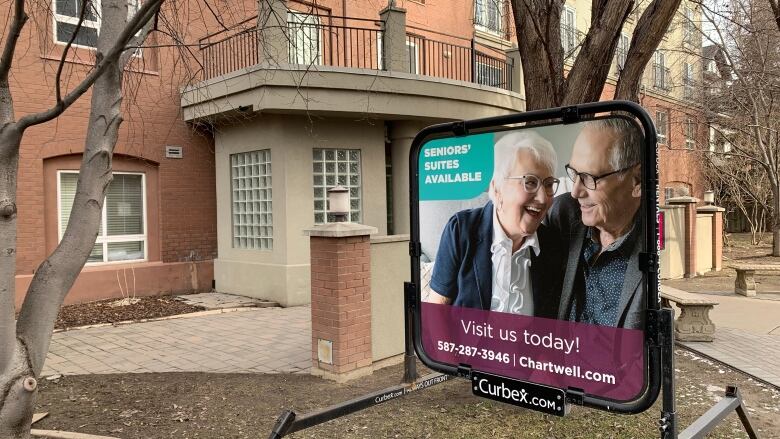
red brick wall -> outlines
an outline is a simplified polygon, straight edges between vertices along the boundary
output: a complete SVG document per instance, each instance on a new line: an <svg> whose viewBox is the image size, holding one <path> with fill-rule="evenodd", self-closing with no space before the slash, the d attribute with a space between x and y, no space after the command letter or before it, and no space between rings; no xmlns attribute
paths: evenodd
<svg viewBox="0 0 780 439"><path fill-rule="evenodd" d="M371 365L371 307L370 284L370 241L368 235L362 236L338 238L311 237L310 246L311 251L312 313L312 357L314 366L331 372L342 373ZM318 360L318 339L332 340L333 365L321 363Z"/></svg>
<svg viewBox="0 0 780 439"><path fill-rule="evenodd" d="M187 72L175 51L163 48L147 48L125 76L125 98L122 105L124 118L115 152L144 163L148 161L159 165L159 211L158 242L148 244L159 246L158 259L165 262L210 259L216 256L215 172L212 136L184 123L180 118L179 88L185 83ZM25 134L21 145L17 199L18 209L17 274L30 274L46 256L44 212L57 206L45 206L43 163L45 159L83 151L91 93L87 92L60 117L48 123L30 128ZM49 108L55 101L55 74L63 46L54 44L50 17L46 17L45 11L32 8L29 13L33 16L24 29L15 54L10 83L17 118ZM95 54L90 49L74 48L67 58L61 81L64 93L73 88L85 74ZM192 35L204 35L214 19L202 18L194 0L188 9L179 13L185 24L189 15ZM163 158L165 145L183 146L184 158L180 160ZM167 44L163 37L155 36L148 43ZM3 22L7 23L10 6L3 9ZM38 23L45 23L45 28L36 27ZM257 13L253 1L252 14ZM190 61L188 67L196 65Z"/></svg>

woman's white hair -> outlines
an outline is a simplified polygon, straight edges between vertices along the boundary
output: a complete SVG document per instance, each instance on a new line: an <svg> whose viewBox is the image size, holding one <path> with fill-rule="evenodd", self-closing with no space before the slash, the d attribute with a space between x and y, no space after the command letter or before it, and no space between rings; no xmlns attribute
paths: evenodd
<svg viewBox="0 0 780 439"><path fill-rule="evenodd" d="M496 188L508 176L517 161L518 155L521 150L528 150L537 162L547 167L551 175L554 175L558 164L557 154L550 142L534 131L528 130L523 130L510 133L502 137L494 146L494 169L492 179ZM489 191L490 198L494 201L494 191Z"/></svg>

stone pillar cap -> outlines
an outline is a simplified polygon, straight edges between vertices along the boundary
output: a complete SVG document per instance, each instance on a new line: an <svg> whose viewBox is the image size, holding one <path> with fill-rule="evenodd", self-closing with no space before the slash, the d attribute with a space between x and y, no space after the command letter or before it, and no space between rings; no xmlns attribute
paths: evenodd
<svg viewBox="0 0 780 439"><path fill-rule="evenodd" d="M667 199L666 202L669 203L696 203L701 200L694 197L688 196L678 196L680 197L675 197Z"/></svg>
<svg viewBox="0 0 780 439"><path fill-rule="evenodd" d="M724 212L725 208L720 207L713 205L705 205L707 206L698 207L697 210L699 212Z"/></svg>
<svg viewBox="0 0 780 439"><path fill-rule="evenodd" d="M303 231L303 235L314 237L327 237L336 238L341 237L364 236L378 233L378 229L375 227L357 223L345 222L335 222L316 225Z"/></svg>
<svg viewBox="0 0 780 439"><path fill-rule="evenodd" d="M388 6L383 9L379 12L380 15L384 14L390 11L404 13L408 12L407 11L406 9L395 5L391 5L393 6Z"/></svg>

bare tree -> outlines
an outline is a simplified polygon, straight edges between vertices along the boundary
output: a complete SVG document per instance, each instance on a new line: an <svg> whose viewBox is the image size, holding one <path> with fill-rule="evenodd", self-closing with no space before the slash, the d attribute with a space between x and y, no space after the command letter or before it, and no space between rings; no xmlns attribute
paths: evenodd
<svg viewBox="0 0 780 439"><path fill-rule="evenodd" d="M717 53L722 59L717 69L723 79L719 84L708 84L702 99L710 125L728 138L730 149L711 151L717 159L713 161L723 175L734 177L728 179L730 193L735 194L730 200L736 204L740 200L747 200L751 210L759 209L769 215L773 239L773 256L780 256L780 51L780 26L777 19L777 3L773 0L732 0L724 7L716 3L702 2L702 16L712 24L713 31L705 34L705 39L717 48ZM749 209L747 215L758 229L761 217ZM760 182L763 187L754 185L753 181Z"/></svg>
<svg viewBox="0 0 780 439"><path fill-rule="evenodd" d="M604 88L624 23L636 6L634 0L593 0L590 27L579 47L571 69L566 73L564 67L565 55L561 42L560 20L565 0L511 0L523 69L526 98L526 108L530 110L595 101L599 100ZM637 21L626 57L626 61L619 77L614 98L637 101L644 69L661 41L682 0L652 0Z"/></svg>
<svg viewBox="0 0 780 439"><path fill-rule="evenodd" d="M38 378L42 370L58 310L92 250L98 231L106 189L112 178L112 156L121 122L122 82L124 68L132 57L134 50L148 35L163 0L148 0L129 18L128 0L102 0L99 12L91 1L81 1L79 22L63 52L56 75L55 88L56 101L47 110L16 118L9 76L13 70L14 55L23 29L29 18L26 0L14 0L9 24L4 35L0 69L0 188L0 438L29 438ZM16 205L19 152L22 138L28 128L57 118L91 88L92 96L85 146L73 208L67 228L59 245L38 267L28 290L17 322L14 312L17 223ZM67 92L62 90L63 65L88 12L101 15L101 26L95 51L95 65L77 85Z"/></svg>

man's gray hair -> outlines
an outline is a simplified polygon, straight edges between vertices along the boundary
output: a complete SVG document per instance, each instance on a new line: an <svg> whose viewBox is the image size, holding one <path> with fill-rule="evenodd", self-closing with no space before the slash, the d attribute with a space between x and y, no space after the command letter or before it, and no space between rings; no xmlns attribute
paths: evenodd
<svg viewBox="0 0 780 439"><path fill-rule="evenodd" d="M497 186L508 176L517 161L517 155L522 150L529 150L537 162L547 167L551 175L554 175L557 167L557 154L550 142L534 131L526 130L509 133L495 143L494 150L494 165L493 180ZM491 190L490 195L492 200L493 195Z"/></svg>
<svg viewBox="0 0 780 439"><path fill-rule="evenodd" d="M585 122L584 128L589 128L595 130L609 130L616 136L616 140L611 146L609 162L614 170L624 169L641 162L642 154L642 145L643 141L642 134L637 124L628 119L620 117L611 117L609 118L601 119Z"/></svg>

